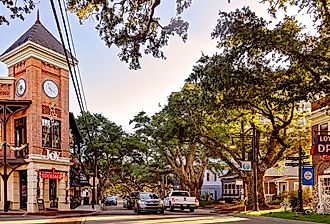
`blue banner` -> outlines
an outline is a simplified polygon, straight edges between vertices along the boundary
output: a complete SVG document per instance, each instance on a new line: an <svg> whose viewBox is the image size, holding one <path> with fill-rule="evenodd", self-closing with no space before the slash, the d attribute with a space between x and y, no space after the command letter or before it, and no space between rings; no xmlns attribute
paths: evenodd
<svg viewBox="0 0 330 224"><path fill-rule="evenodd" d="M304 167L302 170L302 184L305 185L314 185L314 168L312 167Z"/></svg>

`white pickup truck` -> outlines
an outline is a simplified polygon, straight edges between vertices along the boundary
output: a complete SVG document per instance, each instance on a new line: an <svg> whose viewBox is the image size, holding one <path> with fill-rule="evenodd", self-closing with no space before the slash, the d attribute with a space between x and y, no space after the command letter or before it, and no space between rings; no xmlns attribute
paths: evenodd
<svg viewBox="0 0 330 224"><path fill-rule="evenodd" d="M194 212L194 209L198 208L199 204L199 201L195 198L197 197L191 197L189 192L185 191L172 191L164 200L165 209L169 207L170 211L174 211L175 208L180 208L181 210L188 209L191 211L189 212Z"/></svg>

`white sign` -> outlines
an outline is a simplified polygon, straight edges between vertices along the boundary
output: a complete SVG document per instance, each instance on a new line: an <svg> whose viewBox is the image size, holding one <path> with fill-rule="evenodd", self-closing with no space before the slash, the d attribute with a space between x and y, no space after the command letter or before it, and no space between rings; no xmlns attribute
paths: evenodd
<svg viewBox="0 0 330 224"><path fill-rule="evenodd" d="M235 183L235 185L243 185L243 181L241 180L236 180Z"/></svg>
<svg viewBox="0 0 330 224"><path fill-rule="evenodd" d="M308 171L307 170L304 174L304 178L307 180L308 180L312 179L313 175L312 172Z"/></svg>
<svg viewBox="0 0 330 224"><path fill-rule="evenodd" d="M60 158L60 156L61 152L51 151L52 150L47 150L46 149L47 153L46 159L49 159L53 161L61 159Z"/></svg>
<svg viewBox="0 0 330 224"><path fill-rule="evenodd" d="M251 161L242 161L241 170L246 171L251 171L252 169Z"/></svg>

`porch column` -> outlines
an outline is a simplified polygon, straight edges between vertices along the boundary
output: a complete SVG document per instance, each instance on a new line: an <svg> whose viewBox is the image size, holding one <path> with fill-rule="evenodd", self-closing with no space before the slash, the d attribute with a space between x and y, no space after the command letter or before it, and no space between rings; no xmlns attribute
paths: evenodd
<svg viewBox="0 0 330 224"><path fill-rule="evenodd" d="M21 194L20 189L20 176L18 171L14 171L11 175L11 178L8 179L12 179L12 184L11 188L12 190L10 198L12 203L12 207L11 210L19 210L20 208L20 198Z"/></svg>
<svg viewBox="0 0 330 224"><path fill-rule="evenodd" d="M37 192L37 172L35 169L31 168L30 167L27 171L27 179L28 193L27 208L27 212L38 212L37 203L36 204Z"/></svg>
<svg viewBox="0 0 330 224"><path fill-rule="evenodd" d="M70 210L70 205L69 201L66 201L66 187L67 189L65 178L58 180L58 200L58 209L59 211L63 211Z"/></svg>

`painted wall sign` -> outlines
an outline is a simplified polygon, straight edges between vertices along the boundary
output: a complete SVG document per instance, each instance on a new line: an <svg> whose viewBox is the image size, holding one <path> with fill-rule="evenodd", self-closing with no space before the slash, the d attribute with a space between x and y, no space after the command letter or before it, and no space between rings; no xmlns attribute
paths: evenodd
<svg viewBox="0 0 330 224"><path fill-rule="evenodd" d="M326 155L330 155L330 136L328 135L318 135L316 141L316 152L317 154ZM315 147L314 149L314 154L315 152Z"/></svg>
<svg viewBox="0 0 330 224"><path fill-rule="evenodd" d="M46 179L63 179L63 173L59 172L56 172L54 167L53 169L52 167L51 171L41 171L41 178Z"/></svg>
<svg viewBox="0 0 330 224"><path fill-rule="evenodd" d="M302 181L303 185L314 185L314 168L312 167L304 167L302 170Z"/></svg>

